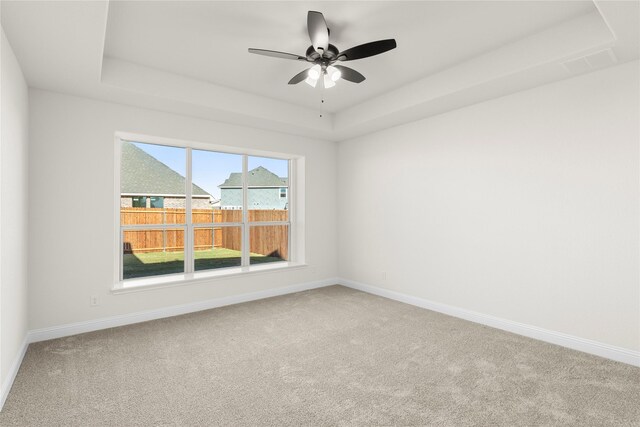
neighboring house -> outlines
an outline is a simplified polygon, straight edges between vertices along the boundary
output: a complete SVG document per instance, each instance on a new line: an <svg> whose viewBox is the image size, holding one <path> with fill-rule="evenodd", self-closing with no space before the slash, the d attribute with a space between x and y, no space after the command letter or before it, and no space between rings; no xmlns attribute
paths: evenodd
<svg viewBox="0 0 640 427"><path fill-rule="evenodd" d="M248 172L248 205L249 209L278 209L276 210L288 209L288 178L281 178L264 167L260 166ZM221 190L221 196L220 203L221 209L240 209L242 205L242 173L231 173L224 183L218 186Z"/></svg>
<svg viewBox="0 0 640 427"><path fill-rule="evenodd" d="M170 168L132 143L124 142L122 146L121 169L121 207L172 208L185 208L185 177ZM212 209L215 199L198 185L192 184L193 209Z"/></svg>

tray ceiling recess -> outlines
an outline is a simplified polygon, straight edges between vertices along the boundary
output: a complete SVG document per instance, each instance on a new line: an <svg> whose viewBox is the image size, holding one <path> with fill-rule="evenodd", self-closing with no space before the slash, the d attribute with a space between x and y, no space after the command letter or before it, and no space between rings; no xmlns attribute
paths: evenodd
<svg viewBox="0 0 640 427"><path fill-rule="evenodd" d="M618 64L639 59L639 2L609 1L489 2L435 2L191 2L169 1L121 2L41 2L0 2L2 25L31 87L253 127L338 141ZM321 12L329 29L331 44L343 48L394 38L398 48L352 62L366 79L357 84L345 82L325 91L324 85L286 84L293 77L309 68L309 61L289 61L246 53L252 47L297 53L306 52L310 45L307 21L309 11ZM324 115L318 115L322 98Z"/></svg>

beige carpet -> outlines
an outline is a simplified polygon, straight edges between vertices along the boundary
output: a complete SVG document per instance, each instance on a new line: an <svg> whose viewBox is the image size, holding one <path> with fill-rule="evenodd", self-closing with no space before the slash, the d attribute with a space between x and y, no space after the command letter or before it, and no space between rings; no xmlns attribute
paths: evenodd
<svg viewBox="0 0 640 427"><path fill-rule="evenodd" d="M540 425L611 426L640 425L640 369L544 343L345 288L336 286L30 345L0 419L1 426L260 425L337 425L536 426Z"/></svg>

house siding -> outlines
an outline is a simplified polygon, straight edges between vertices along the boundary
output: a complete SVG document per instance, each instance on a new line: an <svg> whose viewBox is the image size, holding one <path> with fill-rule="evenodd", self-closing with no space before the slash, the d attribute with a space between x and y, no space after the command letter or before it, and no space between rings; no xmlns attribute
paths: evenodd
<svg viewBox="0 0 640 427"><path fill-rule="evenodd" d="M286 197L280 197L280 188L248 188L248 209L277 209L279 210L288 208L288 192ZM221 188L221 208L226 209L242 206L242 188Z"/></svg>
<svg viewBox="0 0 640 427"><path fill-rule="evenodd" d="M133 205L133 197L121 197L121 208L131 208Z"/></svg>

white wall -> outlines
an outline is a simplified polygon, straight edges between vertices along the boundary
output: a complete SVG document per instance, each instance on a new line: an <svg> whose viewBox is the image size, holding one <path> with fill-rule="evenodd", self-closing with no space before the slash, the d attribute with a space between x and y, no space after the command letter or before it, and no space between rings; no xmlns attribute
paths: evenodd
<svg viewBox="0 0 640 427"><path fill-rule="evenodd" d="M637 351L640 347L639 233L639 72L637 61L519 93L341 143L339 147L339 273L341 277L449 305Z"/></svg>
<svg viewBox="0 0 640 427"><path fill-rule="evenodd" d="M29 294L30 330L165 307L335 277L337 272L336 201L337 148L335 143L236 126L32 89L30 93L30 210L30 289ZM214 280L202 283L135 293L114 295L109 291L113 284L115 243L114 192L114 135L116 131L304 155L306 159L306 260L311 266L307 268ZM100 306L90 307L90 295L98 295Z"/></svg>
<svg viewBox="0 0 640 427"><path fill-rule="evenodd" d="M338 276L450 305L634 350L640 349L639 228L638 63L634 62L497 99L439 116L336 144L31 89L30 94L30 236L29 329L37 329L323 279ZM112 295L114 239L113 180L113 133L128 132L306 155L307 260L311 268L225 279L134 294ZM99 295L100 306L89 307L89 295Z"/></svg>
<svg viewBox="0 0 640 427"><path fill-rule="evenodd" d="M2 30L0 51L1 73L1 85L0 190L0 319L0 385L6 388L13 364L20 355L27 330L27 228L28 188L27 166L28 154L28 89L20 67L3 31ZM7 390L3 389L0 395L0 408L2 404L1 398Z"/></svg>

